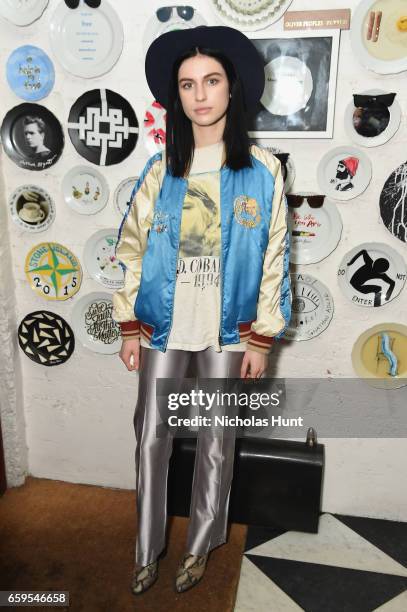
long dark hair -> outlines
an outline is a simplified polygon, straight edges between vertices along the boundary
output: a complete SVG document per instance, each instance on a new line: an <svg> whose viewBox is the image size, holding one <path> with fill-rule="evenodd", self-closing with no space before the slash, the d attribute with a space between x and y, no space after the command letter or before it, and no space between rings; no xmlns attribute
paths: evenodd
<svg viewBox="0 0 407 612"><path fill-rule="evenodd" d="M189 171L195 147L191 121L184 112L179 95L178 84L178 71L181 64L185 59L195 56L199 53L213 58L220 62L226 73L229 83L229 89L231 96L226 114L226 122L223 135L226 157L225 163L229 168L236 170L252 166L249 149L250 144L248 135L246 103L244 97L244 91L241 80L229 58L221 52L215 49L197 46L187 51L178 57L173 66L169 87L166 122L166 151L167 169L173 176L184 177Z"/></svg>

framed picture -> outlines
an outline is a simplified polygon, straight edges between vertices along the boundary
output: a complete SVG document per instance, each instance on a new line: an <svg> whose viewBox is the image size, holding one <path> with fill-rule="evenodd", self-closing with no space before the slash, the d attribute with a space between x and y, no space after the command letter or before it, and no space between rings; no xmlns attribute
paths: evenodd
<svg viewBox="0 0 407 612"><path fill-rule="evenodd" d="M271 39L260 32L250 32L250 38L264 60L266 82L264 91L258 106L249 121L249 136L255 138L333 138L333 126L340 29L296 32L282 32Z"/></svg>

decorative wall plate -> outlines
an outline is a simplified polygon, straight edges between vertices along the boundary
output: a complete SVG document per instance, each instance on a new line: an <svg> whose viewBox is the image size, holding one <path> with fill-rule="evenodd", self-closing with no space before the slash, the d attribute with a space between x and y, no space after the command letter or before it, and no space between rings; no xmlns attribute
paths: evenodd
<svg viewBox="0 0 407 612"><path fill-rule="evenodd" d="M25 273L32 289L40 296L48 300L66 300L73 296L79 290L82 279L82 269L79 261L73 253L63 245L55 242L45 242L36 245L30 250L26 257L25 264Z"/></svg>
<svg viewBox="0 0 407 612"><path fill-rule="evenodd" d="M350 34L353 51L364 67L380 74L395 74L407 70L406 11L406 0L361 0L352 16Z"/></svg>
<svg viewBox="0 0 407 612"><path fill-rule="evenodd" d="M118 236L118 230L113 228L109 229L102 229L92 235L86 242L84 253L84 259L87 270L92 277L104 286L115 290L123 287L124 282L123 271L118 261L115 256L115 248Z"/></svg>
<svg viewBox="0 0 407 612"><path fill-rule="evenodd" d="M25 100L34 102L46 97L51 91L54 85L55 77L54 67L52 62L46 53L41 49L32 45L25 45L14 50L9 57L7 62L6 71L7 79L10 87L16 95Z"/></svg>
<svg viewBox="0 0 407 612"><path fill-rule="evenodd" d="M100 6L94 9L85 4L81 3L77 9L71 10L62 1L58 6L50 21L50 40L53 52L65 69L76 76L84 78L91 78L100 76L109 72L119 59L122 51L124 38L123 25L116 12L107 0L103 0Z"/></svg>
<svg viewBox="0 0 407 612"><path fill-rule="evenodd" d="M71 208L80 214L87 215L95 214L104 208L108 202L109 194L109 187L105 178L97 169L86 166L76 166L69 171L65 176L62 182L62 190L65 201Z"/></svg>
<svg viewBox="0 0 407 612"><path fill-rule="evenodd" d="M213 6L219 17L225 24L239 29L245 31L249 31L263 29L268 27L280 19L290 6L292 0L212 0Z"/></svg>
<svg viewBox="0 0 407 612"><path fill-rule="evenodd" d="M346 201L358 196L365 191L371 181L372 169L370 159L361 151L351 146L341 146L330 150L323 156L319 163L317 170L318 183L322 193L324 193L329 197L337 200Z"/></svg>
<svg viewBox="0 0 407 612"><path fill-rule="evenodd" d="M71 108L68 121L68 133L73 144L78 153L92 163L103 166L120 163L132 152L137 142L139 129L138 122L134 111L126 99L115 92L108 89L95 89L87 92L78 98Z"/></svg>
<svg viewBox="0 0 407 612"><path fill-rule="evenodd" d="M59 314L44 310L39 310L26 315L21 322L18 329L18 337L19 345L25 355L38 364L46 366L52 366L59 365L66 362L73 353L75 345L75 340L73 332L68 323Z"/></svg>
<svg viewBox="0 0 407 612"><path fill-rule="evenodd" d="M403 242L407 243L407 160L393 171L386 181L380 195L380 213L384 224L391 234Z"/></svg>
<svg viewBox="0 0 407 612"><path fill-rule="evenodd" d="M53 223L56 214L54 202L50 196L43 188L31 184L18 187L11 195L9 205L12 218L15 223L21 228L27 231L36 233L46 230Z"/></svg>
<svg viewBox="0 0 407 612"><path fill-rule="evenodd" d="M118 186L115 191L114 196L114 201L115 207L117 211L120 215L122 217L125 213L130 202L130 197L132 193L134 187L139 177L136 176L124 179Z"/></svg>
<svg viewBox="0 0 407 612"><path fill-rule="evenodd" d="M5 152L12 161L22 168L37 171L46 169L57 162L62 153L64 145L64 137L62 127L55 115L44 106L32 103L23 103L9 110L3 120L1 128L1 139Z"/></svg>
<svg viewBox="0 0 407 612"><path fill-rule="evenodd" d="M377 307L382 306L393 300L400 293L404 286L407 272L404 260L397 252L386 244L378 243L363 243L354 248L344 256L338 270L338 281L343 292L355 305L366 307Z"/></svg>
<svg viewBox="0 0 407 612"><path fill-rule="evenodd" d="M72 311L72 322L76 337L80 340L82 344L93 352L105 354L113 354L119 352L121 345L121 332L119 324L115 322L112 318L113 303L111 294L104 292L92 292L82 297L76 302Z"/></svg>
<svg viewBox="0 0 407 612"><path fill-rule="evenodd" d="M146 109L143 125L143 139L146 147L150 154L153 155L161 150L165 149L166 139L166 117L167 111L159 102L155 101Z"/></svg>
<svg viewBox="0 0 407 612"><path fill-rule="evenodd" d="M385 143L393 137L399 128L402 114L400 105L396 96L390 106L378 103L373 108L372 105L368 106L370 100L386 100L389 93L377 88L363 91L357 95L363 105L356 107L354 100L351 100L345 111L345 127L347 134L352 141L357 144L366 147L372 147L379 146ZM362 103L363 98L366 98L366 103Z"/></svg>
<svg viewBox="0 0 407 612"><path fill-rule="evenodd" d="M161 35L172 30L178 30L194 28L201 25L207 25L206 21L198 12L195 8L189 5L183 5L179 6L165 6L159 7L148 21L144 32L143 43L144 55L146 54L149 47L152 42Z"/></svg>
<svg viewBox="0 0 407 612"><path fill-rule="evenodd" d="M306 274L299 274L291 273L292 298L292 315L287 329L284 335L285 339L300 341L309 340L321 334L328 326L333 316L334 308L332 295L324 284L313 276Z"/></svg>
<svg viewBox="0 0 407 612"><path fill-rule="evenodd" d="M5 18L10 22L18 26L25 26L29 25L40 18L48 4L48 0L0 0L0 16Z"/></svg>
<svg viewBox="0 0 407 612"><path fill-rule="evenodd" d="M362 333L355 343L352 352L352 361L354 369L357 375L362 378L370 385L376 388L389 389L396 389L407 385L407 326L390 322L376 325Z"/></svg>
<svg viewBox="0 0 407 612"><path fill-rule="evenodd" d="M288 224L291 235L291 243L290 262L297 264L309 264L319 262L330 254L336 247L339 242L342 231L342 221L336 205L333 200L325 198L323 205L317 208L311 207L305 198L300 207L295 207L289 206L288 213ZM306 197L314 194L307 192L303 192L299 195ZM288 194L288 202L290 196L299 194Z"/></svg>

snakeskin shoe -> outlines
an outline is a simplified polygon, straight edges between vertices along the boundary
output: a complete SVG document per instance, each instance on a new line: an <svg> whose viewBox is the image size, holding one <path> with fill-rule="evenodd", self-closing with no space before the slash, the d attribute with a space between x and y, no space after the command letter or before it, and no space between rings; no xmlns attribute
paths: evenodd
<svg viewBox="0 0 407 612"><path fill-rule="evenodd" d="M157 560L148 565L140 567L140 566L134 568L131 586L132 593L137 595L142 593L152 586L158 578L158 560Z"/></svg>
<svg viewBox="0 0 407 612"><path fill-rule="evenodd" d="M208 554L204 555L195 555L188 553L184 555L184 556L176 574L175 581L175 588L178 593L183 592L195 586L201 579L205 571Z"/></svg>

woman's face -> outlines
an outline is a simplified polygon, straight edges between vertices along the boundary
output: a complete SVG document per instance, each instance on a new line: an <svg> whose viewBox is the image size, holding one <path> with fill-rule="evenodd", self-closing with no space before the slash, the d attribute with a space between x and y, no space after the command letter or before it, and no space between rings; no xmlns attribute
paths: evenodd
<svg viewBox="0 0 407 612"><path fill-rule="evenodd" d="M183 61L178 72L178 84L179 94L184 112L192 122L200 126L212 125L218 121L225 115L229 102L229 85L226 73L222 65L216 59L200 54Z"/></svg>

